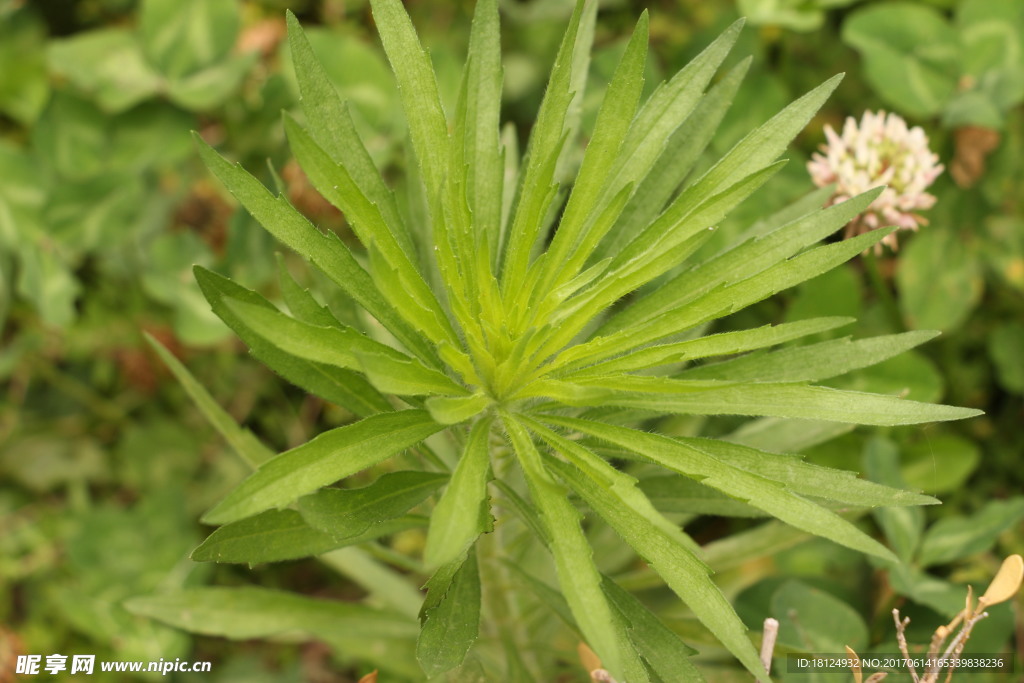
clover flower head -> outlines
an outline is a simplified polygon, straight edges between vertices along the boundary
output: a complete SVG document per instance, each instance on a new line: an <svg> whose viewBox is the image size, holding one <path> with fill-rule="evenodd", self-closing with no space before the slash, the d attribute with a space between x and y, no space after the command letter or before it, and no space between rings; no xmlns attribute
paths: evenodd
<svg viewBox="0 0 1024 683"><path fill-rule="evenodd" d="M927 137L921 127L908 128L906 121L898 115L881 111L874 113L869 111L864 113L859 124L852 116L847 118L840 136L827 124L824 129L827 141L808 163L808 170L814 183L820 187L835 183L836 190L829 204L837 204L879 185L888 186L862 215L847 225L846 237L889 225L895 225L902 229L916 230L929 221L914 211L931 208L937 199L925 191L944 170L944 166L938 163L938 156L929 150ZM883 242L895 250L898 246L896 233L891 233L875 248L879 251Z"/></svg>

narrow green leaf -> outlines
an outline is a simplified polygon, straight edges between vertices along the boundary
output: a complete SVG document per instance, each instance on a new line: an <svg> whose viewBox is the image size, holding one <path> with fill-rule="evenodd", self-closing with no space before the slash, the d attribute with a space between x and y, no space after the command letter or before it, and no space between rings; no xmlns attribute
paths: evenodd
<svg viewBox="0 0 1024 683"><path fill-rule="evenodd" d="M779 344L840 327L854 322L854 318L828 317L775 325L768 325L753 329L720 333L681 342L648 347L625 356L589 366L571 374L571 376L580 375L605 374L637 370L669 364L680 363L713 356L731 355Z"/></svg>
<svg viewBox="0 0 1024 683"><path fill-rule="evenodd" d="M650 224L662 211L696 164L717 130L750 66L752 58L748 57L734 67L700 99L693 111L672 134L651 170L636 188L619 221L622 230L630 234L638 234L643 227ZM824 204L826 197L817 206Z"/></svg>
<svg viewBox="0 0 1024 683"><path fill-rule="evenodd" d="M717 387L679 380L635 376L579 378L576 383L552 381L536 382L530 395L542 395L576 406L596 406L611 405L674 414L769 416L888 426L963 419L981 414L978 410L917 402L886 395L837 390L832 388L783 383L750 383ZM631 384L634 392L627 393Z"/></svg>
<svg viewBox="0 0 1024 683"><path fill-rule="evenodd" d="M776 520L771 520L749 530L733 534L704 546L704 558L709 566L716 572L724 572L756 559L775 556L779 553L811 538L807 532L788 525Z"/></svg>
<svg viewBox="0 0 1024 683"><path fill-rule="evenodd" d="M705 680L699 671L687 658L696 652L680 639L678 635L666 626L638 600L606 576L602 576L602 589L613 607L623 620L631 641L656 674L666 681L673 680L680 675L685 675L685 680L699 682ZM519 565L509 562L507 566L525 587L534 593L539 603L553 611L562 621L576 632L580 633L567 603L561 593L542 581L523 570Z"/></svg>
<svg viewBox="0 0 1024 683"><path fill-rule="evenodd" d="M209 393L194 377L183 364L158 341L146 332L145 337L149 344L175 376L209 423L213 426L244 461L252 467L256 467L273 457L274 453L261 442L248 430L238 425L235 421L214 399Z"/></svg>
<svg viewBox="0 0 1024 683"><path fill-rule="evenodd" d="M628 507L632 514L639 516L677 544L696 556L700 552L697 544L674 523L666 519L654 507L638 487L635 478L613 467L598 456L584 447L562 437L535 421L520 415L521 420L538 436L552 448L561 454L581 471L596 485L605 490L605 496L616 500L617 505Z"/></svg>
<svg viewBox="0 0 1024 683"><path fill-rule="evenodd" d="M521 584L534 593L538 603L549 609L566 625L580 637L584 637L573 617L571 609L560 591L538 578L525 571L519 563L505 560L504 564Z"/></svg>
<svg viewBox="0 0 1024 683"><path fill-rule="evenodd" d="M779 162L747 177L721 193L709 199L683 216L673 225L663 225L660 219L614 257L609 267L610 272L602 276L599 284L565 304L567 318L563 321L556 317L559 324L557 333L545 347L544 357L567 343L599 313L626 294L651 281L682 263L710 238L714 226L734 207L758 188L780 169L784 162Z"/></svg>
<svg viewBox="0 0 1024 683"><path fill-rule="evenodd" d="M675 513L713 515L731 517L748 517L753 518L766 516L762 511L734 499L715 489L707 487L696 481L674 474L645 477L638 482L640 488L656 508L663 513Z"/></svg>
<svg viewBox="0 0 1024 683"><path fill-rule="evenodd" d="M517 130L514 124L507 121L501 129L501 143L504 156L503 162L503 183L500 238L496 244L491 245L492 273L499 273L502 258L507 248L509 230L513 214L513 209L518 201L518 189L521 184L521 162Z"/></svg>
<svg viewBox="0 0 1024 683"><path fill-rule="evenodd" d="M367 592L366 602L387 607L415 621L423 598L418 589L410 582L407 574L373 557L369 551L355 546L346 546L321 555L319 559L323 564Z"/></svg>
<svg viewBox="0 0 1024 683"><path fill-rule="evenodd" d="M761 418L744 422L740 427L723 436L723 440L755 448L777 452L801 453L808 449L853 431L854 425L833 422L798 419L772 418Z"/></svg>
<svg viewBox="0 0 1024 683"><path fill-rule="evenodd" d="M563 284L576 274L574 269L582 265L582 259L567 262L566 258L576 245L589 217L602 197L601 192L636 111L644 81L643 72L646 63L649 15L644 10L607 89L578 175L574 183L567 205L549 249L544 271L540 276L534 295L543 295L550 291L554 279Z"/></svg>
<svg viewBox="0 0 1024 683"><path fill-rule="evenodd" d="M285 505L310 492L369 467L415 444L444 428L431 420L426 410L406 410L368 417L357 423L325 432L305 444L281 454L261 466L202 518L205 523L223 524L250 516L268 509Z"/></svg>
<svg viewBox="0 0 1024 683"><path fill-rule="evenodd" d="M485 241L481 244L498 246L500 239L504 170L499 138L502 74L498 6L497 0L482 0L476 4L470 36L467 64L466 124L464 137L465 157L467 163L466 192L475 228Z"/></svg>
<svg viewBox="0 0 1024 683"><path fill-rule="evenodd" d="M731 381L784 382L819 381L879 363L936 337L940 333L932 331L913 331L908 333L881 336L853 341L849 337L816 344L761 354L753 354L720 363L701 366L686 371L678 377L690 379L710 378Z"/></svg>
<svg viewBox="0 0 1024 683"><path fill-rule="evenodd" d="M891 227L872 231L845 241L818 247L775 265L753 276L728 285L720 285L695 299L675 306L646 322L622 329L610 335L596 337L588 342L569 349L558 357L555 366L577 367L622 353L728 314L762 300L778 292L828 271L878 242L895 229Z"/></svg>
<svg viewBox="0 0 1024 683"><path fill-rule="evenodd" d="M281 254L277 254L278 258L279 284L282 297L292 315L300 321L317 326L340 326L340 322L328 308L320 304L314 297L309 290L300 286L288 269Z"/></svg>
<svg viewBox="0 0 1024 683"><path fill-rule="evenodd" d="M493 404L493 400L484 393L476 392L469 396L453 397L433 397L426 400L426 407L437 422L444 424L455 424L463 422L478 415L489 406Z"/></svg>
<svg viewBox="0 0 1024 683"><path fill-rule="evenodd" d="M820 210L828 204L835 191L835 184L814 189L770 215L759 219L743 232L737 240L735 244L742 244L774 231L799 219Z"/></svg>
<svg viewBox="0 0 1024 683"><path fill-rule="evenodd" d="M688 239L698 231L713 228L738 205L759 189L787 164L786 160L781 160L740 179L720 192L684 210L666 212L631 242L625 245L613 258L613 267L620 267L629 262L649 260L674 245ZM657 276L682 263L681 259L664 268Z"/></svg>
<svg viewBox="0 0 1024 683"><path fill-rule="evenodd" d="M288 592L252 587L225 588L207 587L186 589L130 599L124 605L129 611L191 632L240 640L268 637L292 632L305 633L308 637L347 636L358 634L360 638L391 640L414 638L416 633L416 622L396 613L356 603L313 599Z"/></svg>
<svg viewBox="0 0 1024 683"><path fill-rule="evenodd" d="M785 485L787 489L799 494L860 507L932 505L940 503L936 498L857 478L856 473L805 463L800 456L772 453L716 439L677 437L677 441L701 451L730 466L739 468Z"/></svg>
<svg viewBox="0 0 1024 683"><path fill-rule="evenodd" d="M404 297L390 297L390 304L401 313L405 319L436 343L443 340L455 343L457 338L433 293L397 241L392 228L388 226L378 207L357 186L346 168L336 163L289 114L284 117L285 128L292 151L318 192L344 213L349 224L366 247L378 250L403 287ZM380 275L394 281L391 272Z"/></svg>
<svg viewBox="0 0 1024 683"><path fill-rule="evenodd" d="M250 348L256 358L289 381L310 393L342 406L360 416L364 416L394 410L390 403L360 374L333 366L313 362L284 352L251 328L227 305L226 301L239 301L273 310L273 305L263 297L215 273L196 266L193 273L213 310Z"/></svg>
<svg viewBox="0 0 1024 683"><path fill-rule="evenodd" d="M806 125L839 84L845 74L837 74L789 105L764 124L741 140L684 194L689 201L702 201L704 197L711 196L735 183L737 179L748 175L774 161L786 148L792 140Z"/></svg>
<svg viewBox="0 0 1024 683"><path fill-rule="evenodd" d="M637 185L643 181L659 158L672 135L695 109L712 77L733 46L744 24L742 19L735 22L712 43L669 81L656 90L637 115L624 142L615 169L603 191L610 196L628 184ZM624 246L636 238L637 234L616 230L597 253L598 258L618 253ZM758 168L751 165L745 173L734 175L730 185ZM728 186L724 184L713 192L698 199L696 203Z"/></svg>
<svg viewBox="0 0 1024 683"><path fill-rule="evenodd" d="M417 657L426 675L432 678L459 666L478 637L481 605L481 587L476 552L470 552L443 592L443 596L437 604L425 612L422 628L417 643Z"/></svg>
<svg viewBox="0 0 1024 683"><path fill-rule="evenodd" d="M698 683L705 680L698 668L689 660L689 656L697 653L636 598L605 575L601 586L612 604L629 623L630 637L640 653L650 665L652 670L665 681L680 679L690 682Z"/></svg>
<svg viewBox="0 0 1024 683"><path fill-rule="evenodd" d="M283 314L277 310L229 299L224 303L247 327L284 352L314 362L363 371L375 387L382 391L403 395L432 394L466 394L466 390L438 371L426 367L417 360L376 341L351 328L334 326L324 327L307 324Z"/></svg>
<svg viewBox="0 0 1024 683"><path fill-rule="evenodd" d="M541 518L551 540L550 548L554 556L560 585L577 623L591 648L597 653L607 670L620 677L627 666L626 660L638 657L620 630L601 588L601 578L593 561L591 548L580 526L580 516L566 496L565 489L550 477L527 431L509 416L503 416L503 422L527 479L532 497L541 514Z"/></svg>
<svg viewBox="0 0 1024 683"><path fill-rule="evenodd" d="M439 365L433 347L410 327L395 311L380 293L369 274L359 265L350 251L336 236L321 233L282 197L274 198L262 184L237 164L232 164L218 154L197 135L193 134L199 153L210 170L262 226L277 239L321 269L329 278L373 316L404 345L419 358L432 365Z"/></svg>
<svg viewBox="0 0 1024 683"><path fill-rule="evenodd" d="M692 269L680 274L611 318L597 332L603 335L630 327L687 302L697 301L716 287L733 284L752 277L778 264L808 246L835 232L863 211L880 193L883 188L876 188L842 203L823 209L819 208L767 234L754 236Z"/></svg>
<svg viewBox="0 0 1024 683"><path fill-rule="evenodd" d="M563 137L569 140L576 140L581 126L584 110L584 101L590 74L591 55L593 50L598 11L600 3L584 0L580 21L571 57L571 75L568 89L572 97L566 112ZM565 182L577 174L579 163L578 155L573 149L568 153L559 156L555 178L560 182Z"/></svg>
<svg viewBox="0 0 1024 683"><path fill-rule="evenodd" d="M545 464L552 469L643 558L647 561L720 642L755 675L764 676L763 667L752 644L746 635L746 629L728 601L709 577L709 570L691 551L675 541L662 529L636 513L583 472L566 463L552 459Z"/></svg>
<svg viewBox="0 0 1024 683"><path fill-rule="evenodd" d="M490 525L490 516L487 483L490 476L489 437L492 421L488 417L475 423L470 433L463 452L447 486L432 513L424 554L424 562L427 567L438 567L453 561L462 555L481 533L485 532Z"/></svg>
<svg viewBox="0 0 1024 683"><path fill-rule="evenodd" d="M545 359L567 344L582 331L591 320L622 296L661 274L699 249L711 237L712 229L705 229L679 244L664 246L657 256L647 261L641 257L614 272L603 275L599 282L590 289L567 302L555 314L552 319L557 325L537 355L541 359Z"/></svg>
<svg viewBox="0 0 1024 683"><path fill-rule="evenodd" d="M378 206L385 222L392 230L406 254L410 256L414 253L411 236L398 211L394 195L386 185L357 131L346 103L343 103L320 61L316 56L295 15L287 9L288 40L300 94L300 101L307 125L317 142L335 162L347 168L355 183L371 202Z"/></svg>
<svg viewBox="0 0 1024 683"><path fill-rule="evenodd" d="M298 500L298 510L303 520L312 527L329 535L335 539L348 539L363 535L374 526L401 516L430 496L448 477L444 474L414 471L402 471L384 474L371 485L355 489L324 489Z"/></svg>
<svg viewBox="0 0 1024 683"><path fill-rule="evenodd" d="M517 203L508 236L500 278L505 296L519 295L519 289L524 282L529 258L554 195L552 184L557 163L565 138L564 128L566 115L572 99L570 88L574 48L584 5L583 0L577 0L575 9L559 49L536 121L531 131L526 157L526 163L517 197Z"/></svg>
<svg viewBox="0 0 1024 683"><path fill-rule="evenodd" d="M420 44L410 18L399 0L371 0L372 12L383 46L396 77L402 102L414 148L427 189L428 199L437 196L448 172L448 129L437 86L435 74L429 57Z"/></svg>
<svg viewBox="0 0 1024 683"><path fill-rule="evenodd" d="M686 444L667 437L576 418L544 416L545 422L576 430L623 448L682 475L689 477L760 509L789 524L862 552L887 559L895 559L889 550L841 517L789 491L781 484L732 466Z"/></svg>
<svg viewBox="0 0 1024 683"><path fill-rule="evenodd" d="M228 524L216 530L192 552L191 559L198 562L240 563L255 564L298 559L322 554L341 547L356 545L401 531L424 526L426 517L408 515L394 518L365 530L357 536L340 537L312 527L295 510L268 510L255 516Z"/></svg>

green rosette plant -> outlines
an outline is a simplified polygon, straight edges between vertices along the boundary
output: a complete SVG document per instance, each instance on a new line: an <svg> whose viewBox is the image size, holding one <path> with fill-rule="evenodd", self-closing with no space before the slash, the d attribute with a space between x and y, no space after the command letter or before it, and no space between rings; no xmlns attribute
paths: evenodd
<svg viewBox="0 0 1024 683"><path fill-rule="evenodd" d="M892 553L836 510L935 503L934 499L725 440L659 434L661 416L739 415L891 426L970 417L977 411L813 384L894 356L935 336L929 332L815 342L812 336L852 322L844 318L823 318L709 334L710 323L834 268L881 241L896 228L881 228L839 243L817 244L852 220L883 191L879 187L824 209L819 194L714 255L696 258L720 221L782 168L777 158L840 82L835 76L782 110L701 174L694 169L742 80L748 61L711 83L742 27L737 23L642 102L649 19L642 15L613 75L572 182L559 182L570 168L597 3L578 3L565 33L521 165L513 137L499 128L502 79L497 2L477 2L457 107L445 115L431 62L399 0L371 0L374 18L397 81L412 143L405 197L399 200L381 176L294 17L290 17L290 44L302 98L302 122L286 113L284 123L293 153L319 192L342 211L364 250L320 231L286 201L198 139L205 163L247 210L277 239L313 264L362 310L338 316L282 271L281 293L289 314L250 289L202 268L194 272L213 309L269 367L298 386L352 412L359 419L276 456L223 412L172 356L158 349L218 429L256 470L202 518L219 527L193 554L195 560L252 563L315 556L353 576L356 555L339 552L407 529L426 528L422 558L381 554L426 580L426 595L356 603L331 603L259 588L207 588L136 599L131 609L197 631L245 638L304 631L414 680L459 668L478 639L474 666L489 680L552 680L548 660L531 645L528 625L541 602L564 618L618 681L700 680L680 636L599 568L588 533L599 527L612 530L653 569L713 636L755 676L767 676L742 622L711 577L699 546L655 503L633 473L656 466L667 483L700 491L867 554L895 560ZM540 548L550 553L560 591L530 573L523 558ZM400 466L363 488L343 488L345 479L400 454ZM403 668L413 646L421 671Z"/></svg>

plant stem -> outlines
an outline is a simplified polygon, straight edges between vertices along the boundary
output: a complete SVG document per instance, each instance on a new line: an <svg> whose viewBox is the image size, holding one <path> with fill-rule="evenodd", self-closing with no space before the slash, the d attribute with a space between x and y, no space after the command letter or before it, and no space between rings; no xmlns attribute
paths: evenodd
<svg viewBox="0 0 1024 683"><path fill-rule="evenodd" d="M493 487L492 509L495 514L494 531L482 535L477 543L482 589L484 623L492 625L493 631L490 635L502 645L509 673L526 668L534 680L542 680L537 663L531 652L529 635L513 588L511 572L506 562L508 550L512 545L510 524L514 524L516 518L509 510L500 487ZM507 447L497 445L494 449L493 467L496 479L501 481L505 479L513 459Z"/></svg>

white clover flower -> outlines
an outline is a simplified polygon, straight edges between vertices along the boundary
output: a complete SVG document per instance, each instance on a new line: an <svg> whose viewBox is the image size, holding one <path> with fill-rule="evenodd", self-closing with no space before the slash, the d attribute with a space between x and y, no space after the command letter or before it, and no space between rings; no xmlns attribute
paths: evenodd
<svg viewBox="0 0 1024 683"><path fill-rule="evenodd" d="M820 187L835 183L837 188L829 204L837 204L879 185L888 186L862 215L847 225L846 237L894 224L902 229L917 230L919 225L927 225L928 220L913 211L931 208L937 199L925 191L945 168L938 161L938 156L929 150L927 137L920 127L907 128L906 120L895 114L864 112L859 126L853 117L846 118L841 137L827 124L824 129L828 144L820 145L821 153L814 153L807 167L814 183ZM895 232L881 241L895 250L898 246ZM876 252L882 248L876 245Z"/></svg>

